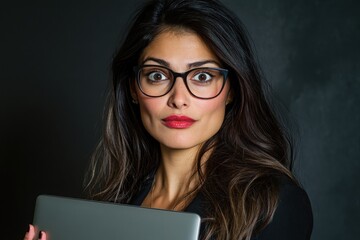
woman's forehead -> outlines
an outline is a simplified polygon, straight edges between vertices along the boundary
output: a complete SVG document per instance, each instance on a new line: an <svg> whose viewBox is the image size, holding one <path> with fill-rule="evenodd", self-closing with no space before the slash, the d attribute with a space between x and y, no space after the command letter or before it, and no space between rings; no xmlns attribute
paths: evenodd
<svg viewBox="0 0 360 240"><path fill-rule="evenodd" d="M208 46L199 35L193 32L180 30L180 32L173 29L167 31L163 31L156 36L143 51L141 55L139 60L139 64L145 61L146 59L151 58L161 59L169 63L169 65L176 64L188 64L192 62L205 61L211 60L214 62L220 62L215 54Z"/></svg>

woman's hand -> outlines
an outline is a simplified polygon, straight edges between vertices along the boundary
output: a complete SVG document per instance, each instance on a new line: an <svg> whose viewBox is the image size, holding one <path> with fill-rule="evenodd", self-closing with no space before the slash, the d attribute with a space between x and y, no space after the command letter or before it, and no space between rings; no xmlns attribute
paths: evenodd
<svg viewBox="0 0 360 240"><path fill-rule="evenodd" d="M25 240L46 240L46 233L42 231L39 234L39 236L35 236L35 230L34 226L30 224L29 227L29 231L25 234L24 239Z"/></svg>

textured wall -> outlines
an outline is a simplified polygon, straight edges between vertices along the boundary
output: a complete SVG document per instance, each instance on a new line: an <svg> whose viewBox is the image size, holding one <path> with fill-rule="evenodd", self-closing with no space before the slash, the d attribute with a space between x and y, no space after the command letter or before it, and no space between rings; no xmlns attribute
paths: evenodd
<svg viewBox="0 0 360 240"><path fill-rule="evenodd" d="M291 117L297 120L299 127L300 137L298 157L296 164L297 174L307 191L312 202L314 214L314 224L313 239L353 239L360 235L359 221L360 213L360 189L358 185L360 178L360 62L360 18L358 12L360 8L360 1L288 1L284 0L266 1L252 1L226 1L242 18L250 31L256 44L264 72L279 96L285 103L290 111Z"/></svg>
<svg viewBox="0 0 360 240"><path fill-rule="evenodd" d="M109 1L105 3L73 2L23 1L4 4L0 10L1 43L0 134L2 193L1 212L9 212L2 217L8 222L3 232L8 239L20 239L31 221L36 196L41 193L80 197L83 173L98 136L110 61L131 12L141 0L124 3L120 1ZM253 38L261 65L268 80L272 85L277 96L283 101L290 112L289 116L297 121L299 128L299 144L296 171L312 202L315 221L312 239L353 239L360 234L358 219L360 215L359 165L360 153L360 100L360 63L359 56L360 31L359 2L348 0L341 1L329 0L325 1L247 0L241 1L227 0L223 2L236 12L244 22Z"/></svg>

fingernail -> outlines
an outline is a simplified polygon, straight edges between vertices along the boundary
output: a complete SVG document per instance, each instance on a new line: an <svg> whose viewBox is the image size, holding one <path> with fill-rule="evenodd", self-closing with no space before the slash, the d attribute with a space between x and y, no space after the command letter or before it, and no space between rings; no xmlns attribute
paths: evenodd
<svg viewBox="0 0 360 240"><path fill-rule="evenodd" d="M41 239L43 234L42 235L42 231L40 231L39 234L38 238Z"/></svg>

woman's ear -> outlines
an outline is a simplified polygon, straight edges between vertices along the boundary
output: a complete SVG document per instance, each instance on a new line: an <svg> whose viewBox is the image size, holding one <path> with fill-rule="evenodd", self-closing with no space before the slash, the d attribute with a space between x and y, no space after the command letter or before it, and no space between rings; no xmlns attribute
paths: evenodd
<svg viewBox="0 0 360 240"><path fill-rule="evenodd" d="M234 91L230 90L227 95L226 104L227 105L233 101L233 92Z"/></svg>
<svg viewBox="0 0 360 240"><path fill-rule="evenodd" d="M130 91L132 99L132 101L134 104L138 104L138 97L136 91L135 87L136 88L134 81L129 81L131 82L130 87Z"/></svg>

